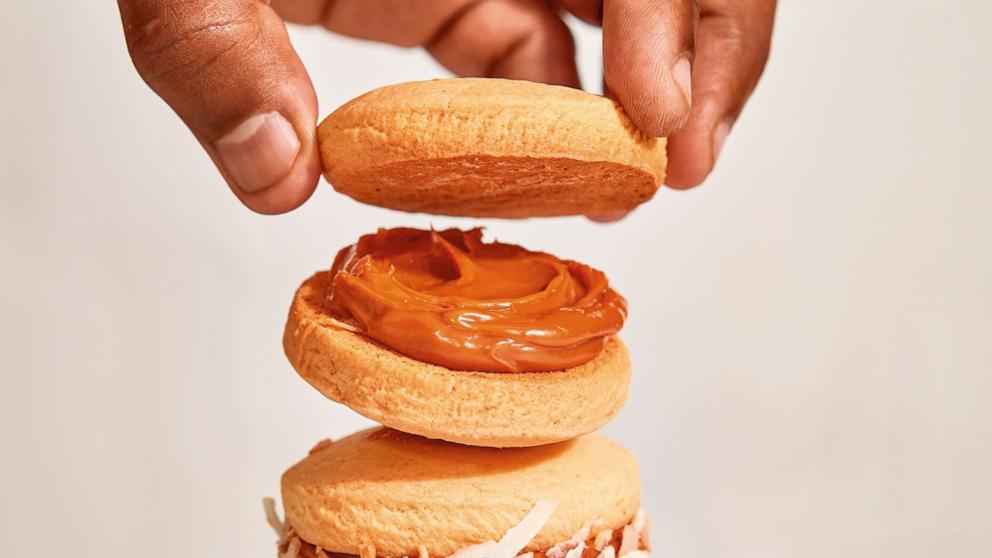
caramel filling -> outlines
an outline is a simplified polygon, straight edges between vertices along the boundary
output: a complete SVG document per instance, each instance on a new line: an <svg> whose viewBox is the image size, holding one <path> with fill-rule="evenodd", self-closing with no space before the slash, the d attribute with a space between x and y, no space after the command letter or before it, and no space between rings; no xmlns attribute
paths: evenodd
<svg viewBox="0 0 992 558"><path fill-rule="evenodd" d="M509 244L482 242L482 229L433 231L399 228L378 230L339 252L331 271L333 277L326 308L332 316L355 327L361 333L398 352L421 361L453 369L492 372L534 372L562 370L589 362L602 351L609 336L620 330L627 314L626 301L610 287L604 274L585 265Z"/></svg>

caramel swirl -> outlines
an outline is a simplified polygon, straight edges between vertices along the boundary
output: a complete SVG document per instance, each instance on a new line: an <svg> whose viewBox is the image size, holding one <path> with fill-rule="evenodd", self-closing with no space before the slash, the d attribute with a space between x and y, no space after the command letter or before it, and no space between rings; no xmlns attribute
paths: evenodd
<svg viewBox="0 0 992 558"><path fill-rule="evenodd" d="M482 242L482 229L430 231L396 227L361 237L358 243L340 250L331 271L333 277L327 309L333 316L356 327L362 333L396 351L416 359L452 369L494 372L532 372L561 370L591 361L603 348L608 336L620 330L626 316L626 301L610 287L604 273L582 264L509 244Z"/></svg>

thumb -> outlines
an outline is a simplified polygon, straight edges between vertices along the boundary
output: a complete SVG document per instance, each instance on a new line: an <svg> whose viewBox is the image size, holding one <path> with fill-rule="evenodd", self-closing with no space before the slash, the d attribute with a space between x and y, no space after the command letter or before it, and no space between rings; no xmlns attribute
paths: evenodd
<svg viewBox="0 0 992 558"><path fill-rule="evenodd" d="M248 207L263 214L281 213L298 207L313 193L321 171L315 136L316 99L310 79L289 41L283 21L264 3L256 0L192 0L177 2L170 0L118 0L128 47L135 67L147 84L175 110L202 144L238 198Z"/></svg>

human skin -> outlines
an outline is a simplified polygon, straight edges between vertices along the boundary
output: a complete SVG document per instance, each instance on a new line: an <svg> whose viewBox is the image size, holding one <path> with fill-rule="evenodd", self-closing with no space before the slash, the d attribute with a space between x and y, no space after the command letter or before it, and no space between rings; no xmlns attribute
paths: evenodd
<svg viewBox="0 0 992 558"><path fill-rule="evenodd" d="M129 52L140 75L180 116L210 156L235 195L249 208L263 214L283 213L302 205L315 190L321 171L316 135L317 101L309 76L287 37L285 22L322 26L342 35L426 49L439 63L457 75L523 79L579 88L573 39L561 16L566 11L603 29L604 90L617 100L643 133L669 137L668 187L683 189L701 184L712 170L730 130L759 79L768 56L776 0L351 0L118 0ZM607 221L620 215L594 216Z"/></svg>

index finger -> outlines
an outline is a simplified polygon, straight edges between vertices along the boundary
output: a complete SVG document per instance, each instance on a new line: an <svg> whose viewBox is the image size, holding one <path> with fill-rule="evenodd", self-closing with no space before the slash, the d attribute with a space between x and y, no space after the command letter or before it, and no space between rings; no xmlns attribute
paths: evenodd
<svg viewBox="0 0 992 558"><path fill-rule="evenodd" d="M620 103L638 128L649 135L660 137L672 135L686 123L692 104L692 87L691 72L695 50L695 36L699 13L695 0L605 0L603 8L603 47L605 84Z"/></svg>
<svg viewBox="0 0 992 558"><path fill-rule="evenodd" d="M289 21L321 25L331 31L353 37L410 47L419 46L424 48L447 69L460 76L493 77L529 80L575 87L579 86L571 34L565 24L542 0L273 0L271 6Z"/></svg>

